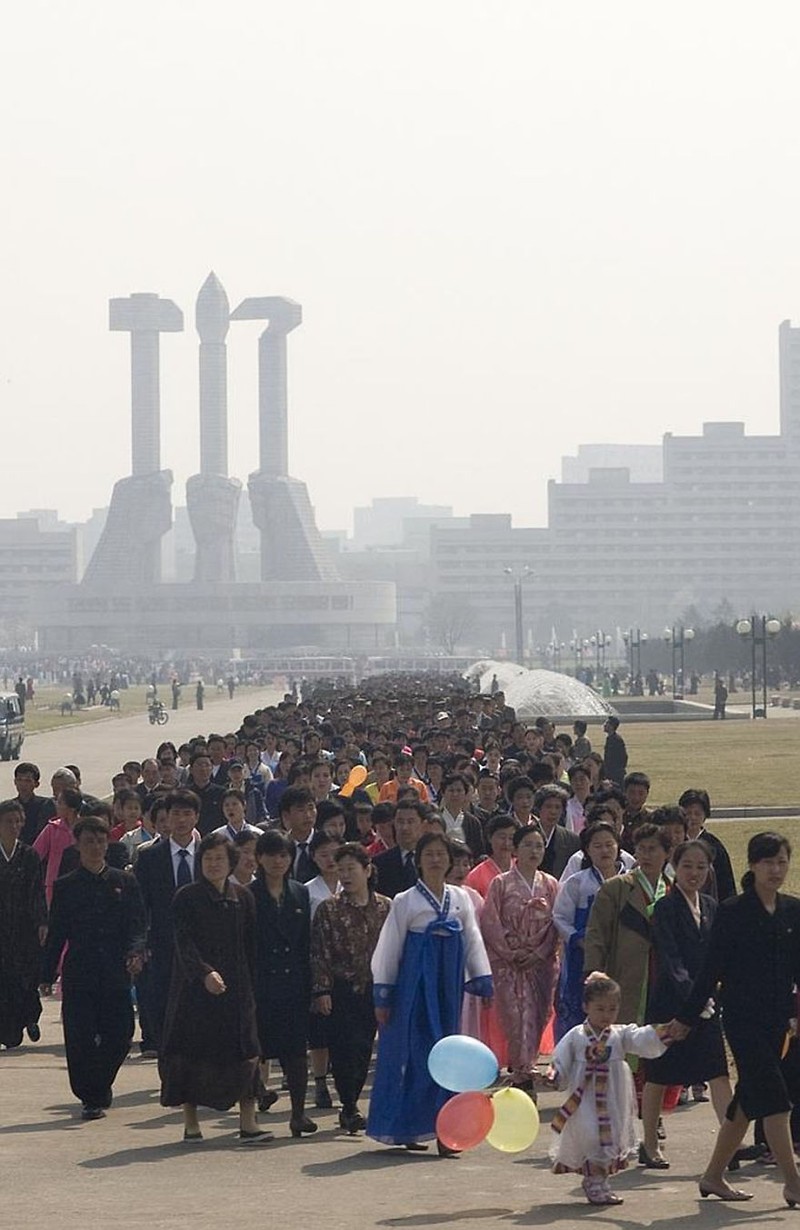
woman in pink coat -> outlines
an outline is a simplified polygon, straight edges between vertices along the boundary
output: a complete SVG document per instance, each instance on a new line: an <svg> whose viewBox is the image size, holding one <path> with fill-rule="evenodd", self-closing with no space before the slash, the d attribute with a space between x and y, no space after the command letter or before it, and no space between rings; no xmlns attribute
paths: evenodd
<svg viewBox="0 0 800 1230"><path fill-rule="evenodd" d="M32 846L44 864L46 898L49 907L51 902L54 882L58 878L64 850L75 844L72 830L79 817L80 809L83 799L81 792L75 788L67 787L56 798L56 818L50 821L39 834Z"/></svg>
<svg viewBox="0 0 800 1230"><path fill-rule="evenodd" d="M508 1042L509 1063L513 1085L533 1094L533 1069L538 1056L542 1035L551 1012L558 970L558 934L553 923L553 907L558 889L557 880L539 870L545 851L545 838L538 825L529 825L516 831L513 837L517 860L511 870L495 877L491 882L480 922L493 976L498 1016Z"/></svg>

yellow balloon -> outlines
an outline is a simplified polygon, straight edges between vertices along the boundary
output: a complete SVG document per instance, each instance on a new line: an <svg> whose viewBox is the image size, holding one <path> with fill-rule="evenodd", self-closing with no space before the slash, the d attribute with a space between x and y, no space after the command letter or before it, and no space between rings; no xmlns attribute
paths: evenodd
<svg viewBox="0 0 800 1230"><path fill-rule="evenodd" d="M368 775L366 767L362 765L357 765L352 768L346 782L341 788L339 792L340 796L345 797L350 797L356 788L360 787L366 779Z"/></svg>
<svg viewBox="0 0 800 1230"><path fill-rule="evenodd" d="M540 1121L537 1107L528 1094L519 1089L508 1087L496 1091L491 1098L494 1111L494 1123L486 1137L487 1142L499 1151L513 1153L522 1151L530 1147L538 1136Z"/></svg>

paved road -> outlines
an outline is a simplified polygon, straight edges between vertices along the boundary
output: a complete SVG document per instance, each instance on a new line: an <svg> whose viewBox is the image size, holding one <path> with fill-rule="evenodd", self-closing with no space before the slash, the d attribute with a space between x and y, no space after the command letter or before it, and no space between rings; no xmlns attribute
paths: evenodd
<svg viewBox="0 0 800 1230"><path fill-rule="evenodd" d="M42 793L49 793L49 778L55 768L66 763L75 763L81 767L83 786L88 793L101 797L111 793L110 778L126 760L153 756L160 741L168 739L178 744L199 733L208 734L213 730L223 733L239 728L243 715L257 708L276 703L283 697L277 689L240 688L232 701L212 694L201 713L187 703L171 714L166 726L151 726L145 712L135 716L110 718L26 736L21 758L38 763L42 776ZM13 762L0 762L0 797L13 796Z"/></svg>
<svg viewBox="0 0 800 1230"><path fill-rule="evenodd" d="M336 1126L336 1111L316 1112L321 1127L317 1137L294 1141L288 1136L286 1094L262 1121L276 1130L274 1143L248 1152L234 1140L236 1117L200 1112L206 1138L200 1145L182 1145L179 1113L159 1107L155 1063L129 1058L118 1077L115 1102L106 1120L84 1124L77 1119L63 1064L57 1002L46 1003L41 1044L0 1053L0 1153L4 1182L0 1225L17 1230L51 1223L68 1229L113 1227L118 1230L217 1230L221 1227L356 1230L371 1227L416 1228L473 1225L485 1230L554 1226L562 1230L590 1223L604 1227L713 1227L798 1225L800 1215L783 1208L776 1172L755 1164L744 1165L736 1181L754 1191L756 1197L746 1209L699 1200L694 1179L712 1143L715 1126L708 1106L682 1108L668 1119L670 1172L651 1172L635 1168L617 1177L614 1185L626 1202L610 1212L588 1209L573 1176L552 1176L547 1163L548 1127L527 1153L503 1156L486 1144L456 1160L441 1160L429 1154L410 1156L362 1138L343 1137ZM559 1096L548 1093L541 1098L545 1125Z"/></svg>

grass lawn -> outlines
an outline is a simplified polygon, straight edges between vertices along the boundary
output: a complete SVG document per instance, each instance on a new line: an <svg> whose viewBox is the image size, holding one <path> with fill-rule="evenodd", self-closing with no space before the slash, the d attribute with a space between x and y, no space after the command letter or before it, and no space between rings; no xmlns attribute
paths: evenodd
<svg viewBox="0 0 800 1230"><path fill-rule="evenodd" d="M118 715L100 704L69 715L61 716L60 708L63 697L70 689L66 685L59 687L44 686L36 688L34 701L27 704L25 713L26 735L84 723L105 720L116 720ZM146 713L146 685L120 690L120 716L130 716ZM181 699L181 708L194 707L194 685L183 687ZM207 708L215 703L218 698L216 687L206 685L205 704ZM168 686L160 685L159 695L168 710L171 706L171 692ZM226 690L222 697L227 701L228 695ZM242 712L247 711L244 705Z"/></svg>
<svg viewBox="0 0 800 1230"><path fill-rule="evenodd" d="M60 708L63 697L71 689L66 685L59 687L45 686L36 688L34 701L27 704L25 712L26 734L30 734L90 722L105 720L113 720L117 715L104 706L98 705L62 716ZM123 716L129 716L146 711L145 696L146 688L142 686L120 691L120 711Z"/></svg>
<svg viewBox="0 0 800 1230"><path fill-rule="evenodd" d="M650 800L652 804L674 803L682 791L690 787L706 788L714 806L771 806L800 804L800 771L797 764L800 747L800 719L769 716L766 720L725 722L623 723L620 729L628 748L628 769L648 772L652 785ZM602 742L596 739L598 750L602 751Z"/></svg>

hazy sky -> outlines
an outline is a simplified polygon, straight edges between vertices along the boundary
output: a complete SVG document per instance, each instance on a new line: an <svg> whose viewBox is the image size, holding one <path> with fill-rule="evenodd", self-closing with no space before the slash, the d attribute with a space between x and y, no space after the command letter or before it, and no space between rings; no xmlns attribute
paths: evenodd
<svg viewBox="0 0 800 1230"><path fill-rule="evenodd" d="M383 493L452 504L457 512L508 510L518 525L544 524L547 479L560 474L560 456L585 441L658 442L664 430L695 434L704 419L744 419L750 432L777 431L777 326L786 316L800 320L799 6L792 0L753 5L733 0L551 0L216 0L23 0L6 16L0 58L2 196L0 200L0 406L6 443L0 517L31 506L57 507L72 520L108 502L113 479L130 472L128 336L107 332L107 300L136 291L156 291L183 307L187 331L162 337L162 464L175 470L174 503L184 503L184 479L199 468L194 298L209 269L217 271L234 306L245 296L283 294L302 302L305 322L290 338L291 471L307 481L322 529L350 525L351 507ZM229 334L231 472L244 479L257 466L256 324L236 324Z"/></svg>

